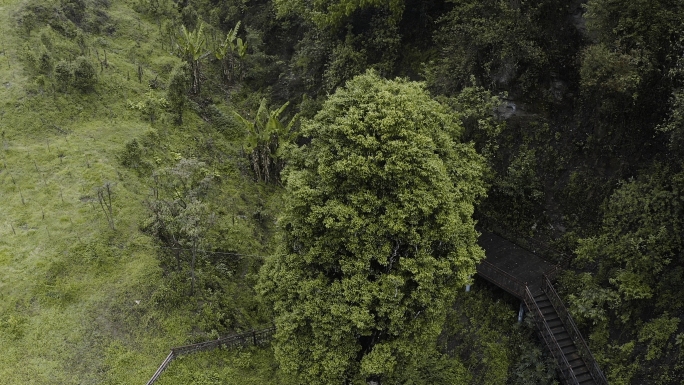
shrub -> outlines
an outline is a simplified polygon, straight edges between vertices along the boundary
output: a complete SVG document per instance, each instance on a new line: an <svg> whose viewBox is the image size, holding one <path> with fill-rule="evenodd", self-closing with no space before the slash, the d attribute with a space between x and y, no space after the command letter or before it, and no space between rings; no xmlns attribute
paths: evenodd
<svg viewBox="0 0 684 385"><path fill-rule="evenodd" d="M190 69L188 64L184 62L175 66L171 73L167 90L167 98L170 107L176 118L177 124L182 124L182 118L183 110L187 103L187 97L186 95L190 87L190 83L191 79L190 74Z"/></svg>
<svg viewBox="0 0 684 385"><path fill-rule="evenodd" d="M55 78L58 88L63 91L67 89L72 80L73 75L72 70L71 64L64 60L60 60L56 65L54 69Z"/></svg>
<svg viewBox="0 0 684 385"><path fill-rule="evenodd" d="M87 58L80 56L74 61L73 68L73 85L80 90L86 92L92 89L96 81L96 73L95 68L91 62Z"/></svg>
<svg viewBox="0 0 684 385"><path fill-rule="evenodd" d="M61 8L65 16L70 20L77 25L81 23L85 16L86 4L84 0L61 0Z"/></svg>
<svg viewBox="0 0 684 385"><path fill-rule="evenodd" d="M48 26L40 31L40 38L41 42L48 50L52 50L53 46L53 44L52 29Z"/></svg>
<svg viewBox="0 0 684 385"><path fill-rule="evenodd" d="M40 53L37 62L37 68L39 73L44 75L48 75L52 73L53 69L54 63L52 56L47 49L43 48Z"/></svg>

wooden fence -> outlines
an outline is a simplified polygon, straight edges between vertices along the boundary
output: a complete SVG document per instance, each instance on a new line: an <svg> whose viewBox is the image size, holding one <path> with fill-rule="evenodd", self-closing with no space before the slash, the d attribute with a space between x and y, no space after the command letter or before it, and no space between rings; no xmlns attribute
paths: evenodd
<svg viewBox="0 0 684 385"><path fill-rule="evenodd" d="M227 348L233 348L239 346L243 347L248 346L261 346L267 344L272 338L275 331L274 327L273 327L222 337L215 340L208 341L172 348L170 353L158 368L157 370L147 383L147 385L151 385L155 383L163 372L176 357L197 352L215 349L220 347Z"/></svg>

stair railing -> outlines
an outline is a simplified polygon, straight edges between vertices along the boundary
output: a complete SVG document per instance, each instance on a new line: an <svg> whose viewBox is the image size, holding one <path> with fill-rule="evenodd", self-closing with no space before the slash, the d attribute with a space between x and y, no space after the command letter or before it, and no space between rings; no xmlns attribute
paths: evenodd
<svg viewBox="0 0 684 385"><path fill-rule="evenodd" d="M525 290L528 284L519 280L505 271L491 263L483 259L477 267L477 273L484 277L515 296L522 299L525 295Z"/></svg>
<svg viewBox="0 0 684 385"><path fill-rule="evenodd" d="M525 290L524 302L528 309L531 313L539 331L547 347L556 360L559 369L565 379L567 384L572 385L580 385L561 347L550 328L544 317L542 312L527 286Z"/></svg>
<svg viewBox="0 0 684 385"><path fill-rule="evenodd" d="M562 322L576 346L581 357L585 363L593 379L600 385L608 385L607 380L599 367L586 342L579 331L574 321L561 300L548 276L545 273L542 278L542 287L560 318Z"/></svg>
<svg viewBox="0 0 684 385"><path fill-rule="evenodd" d="M274 326L269 328L231 335L213 340L172 348L169 354L151 378L146 384L151 385L155 383L162 373L177 356L213 349L220 347L231 348L238 346L259 346L266 343L271 340L276 328Z"/></svg>
<svg viewBox="0 0 684 385"><path fill-rule="evenodd" d="M524 283L500 268L483 259L477 267L477 273L510 293L523 300L527 309L533 314L533 319L546 346L556 360L559 370L569 385L578 385L579 383L572 369L559 344L542 314L540 309L529 289L527 283Z"/></svg>

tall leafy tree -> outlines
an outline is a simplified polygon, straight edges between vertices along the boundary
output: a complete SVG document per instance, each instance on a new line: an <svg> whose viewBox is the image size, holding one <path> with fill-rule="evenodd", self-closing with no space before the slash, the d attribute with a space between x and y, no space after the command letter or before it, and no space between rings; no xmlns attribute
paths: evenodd
<svg viewBox="0 0 684 385"><path fill-rule="evenodd" d="M307 19L312 21L320 27L331 26L338 26L346 18L356 11L360 9L371 7L385 7L389 9L397 20L401 17L404 7L404 0L337 0L333 1L327 0L276 0L274 1L278 15L283 15L291 13L302 15Z"/></svg>
<svg viewBox="0 0 684 385"><path fill-rule="evenodd" d="M484 162L471 145L459 143L462 130L457 117L447 113L446 107L431 99L422 84L399 79L392 81L382 79L372 71L355 78L329 98L314 119L303 123L303 132L312 142L294 153L286 172L286 208L279 222L283 234L279 254L268 261L262 270L258 289L273 309L276 324L275 353L283 369L299 376L302 382L330 383L387 382L401 378L407 368L415 367L434 346L455 291L465 284L483 254L476 242L477 236L471 216L475 201L486 193L483 181Z"/></svg>
<svg viewBox="0 0 684 385"><path fill-rule="evenodd" d="M169 105L176 116L176 123L182 124L183 120L183 111L187 104L187 93L189 89L191 81L190 70L191 72L190 66L184 62L175 66L170 75L166 95Z"/></svg>
<svg viewBox="0 0 684 385"><path fill-rule="evenodd" d="M193 159L181 159L174 167L163 169L154 174L155 185L152 198L146 202L151 214L144 226L150 234L154 235L161 244L171 249L175 257L175 262L165 260L164 267L181 273L187 267L189 271L191 287L189 292L194 295L196 284L196 268L200 252L206 243L206 236L213 223L213 214L210 213L208 204L204 200L212 183L213 175L207 173L204 163ZM185 250L189 250L189 256L183 256Z"/></svg>

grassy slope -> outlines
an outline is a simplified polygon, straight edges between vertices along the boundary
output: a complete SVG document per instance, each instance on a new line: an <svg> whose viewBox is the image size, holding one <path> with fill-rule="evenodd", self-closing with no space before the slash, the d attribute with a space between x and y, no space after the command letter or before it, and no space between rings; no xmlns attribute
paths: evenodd
<svg viewBox="0 0 684 385"><path fill-rule="evenodd" d="M0 343L0 382L9 384L142 383L148 379L171 346L183 343L190 329L190 320L179 312L170 314L156 310L149 296L160 278L151 242L137 231L143 211L142 202L148 190L143 181L117 164L116 155L130 138L140 136L151 128L136 113L125 108L125 100L139 98L148 88L127 76L136 72L135 59L154 67L153 58L170 56L154 42L156 29L144 22L139 23L134 13L124 5L115 3L109 11L119 26L114 36L92 39L91 60L96 63L94 49L107 45L111 67L100 74L95 92L82 96L75 91L68 94L42 92L26 74L19 59L23 40L16 32L11 16L19 1L1 0L0 5L0 44L5 55L0 55L0 130L3 134L0 156ZM107 181L115 182L113 205L116 231L110 230L95 197L94 189ZM62 135L53 125L69 132Z"/></svg>
<svg viewBox="0 0 684 385"><path fill-rule="evenodd" d="M246 348L248 349L220 350L208 352L203 352L181 357L175 360L156 384L163 385L181 384L234 385L243 385L290 384L295 382L278 370L273 354L271 349Z"/></svg>

